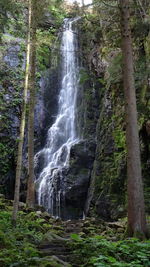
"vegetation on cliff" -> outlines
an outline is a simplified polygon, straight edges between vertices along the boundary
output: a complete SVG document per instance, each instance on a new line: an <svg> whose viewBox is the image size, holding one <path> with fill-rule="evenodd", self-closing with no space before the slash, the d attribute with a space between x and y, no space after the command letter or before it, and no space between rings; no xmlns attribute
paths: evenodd
<svg viewBox="0 0 150 267"><path fill-rule="evenodd" d="M145 221L140 170L136 170L135 180L139 186L133 202L133 192L135 188L131 180L127 196L127 158L133 172L137 168L133 165L137 159L137 153L133 153L136 159L130 158L134 151L130 142L131 135L128 134L127 147L125 134L129 120L133 114L128 113L128 121L125 122L126 113L123 89L123 80L127 91L131 86L131 93L134 89L133 77L135 81L135 90L137 99L138 123L138 128L131 122L131 128L137 128L136 137L140 141L141 163L138 159L139 166L142 170L144 189L145 208L148 222L149 224L150 203L149 205L150 187L149 177L150 169L150 102L149 87L150 55L150 4L148 0L132 1L121 1L123 13L119 10L118 1L110 1L94 0L90 9L85 6L79 7L77 3L65 6L62 1L45 0L45 5L40 9L41 14L36 22L36 65L32 64L31 72L36 75L31 82L36 95L40 92L41 76L49 69L57 71L59 56L59 39L61 35L63 18L68 17L81 16L78 22L80 50L79 52L82 65L80 72L80 90L77 103L78 129L83 140L72 149L70 155L70 176L71 184L77 178L83 182L77 185L79 196L77 200L73 190L69 200L81 204L80 193L86 195L87 201L81 205L87 217L85 221L64 222L58 219L53 218L40 207L30 209L23 203L19 202L19 198L25 202L27 191L28 166L32 163L33 168L33 152L28 163L27 158L27 119L26 123L24 144L21 151L22 159L21 193L17 192L17 205L19 205L18 221L15 229L11 224L11 220L14 191L14 181L17 158L17 146L20 141L19 134L19 129L22 111L24 81L26 58L26 46L28 7L28 1L1 0L0 15L1 24L0 29L1 36L0 61L0 156L0 193L5 194L0 196L0 267L27 266L38 266L42 267L55 266L93 266L110 267L142 266L146 267L150 266L149 241L140 241L136 238L127 238L128 235L143 239L148 236ZM128 52L130 53L131 72L124 76L122 71ZM30 106L28 97L26 110L27 118L34 112L34 105ZM133 47L133 62L131 62L132 52L129 46L121 50L122 39ZM123 22L122 35L120 29L120 21L121 13ZM132 104L135 99L126 99L126 103ZM128 78L132 80L130 86L126 86ZM32 130L31 139L33 147L34 136ZM131 215L127 223L127 210ZM56 93L53 86L50 96ZM128 169L128 175L133 179L133 175ZM127 63L124 73L128 70L129 65ZM127 7L130 3L130 16ZM30 125L33 131L33 119ZM32 33L33 27L29 24L30 29ZM127 224L130 228L127 234ZM39 134L35 133L36 140ZM129 199L131 204L128 210ZM35 55L32 63L35 63ZM50 112L46 110L48 117ZM49 116L55 116L55 112ZM130 149L131 155L127 154ZM136 196L139 191L141 195ZM72 213L76 211L70 209Z"/></svg>
<svg viewBox="0 0 150 267"><path fill-rule="evenodd" d="M84 19L81 24L82 39L81 40L83 52L83 56L85 56L85 66L88 62L88 67L95 76L89 75L93 81L95 89L97 91L97 84L99 81L100 109L100 113L99 120L97 124L97 143L96 156L91 180L95 183L95 190L92 183L91 191L94 191L93 202L99 215L106 219L115 218L120 214L124 214L127 202L125 197L126 183L126 160L127 154L125 140L125 132L126 128L125 119L125 109L122 79L122 59L121 46L120 15L116 0L109 2L106 1L95 1L94 12L87 14L84 8ZM149 205L147 201L149 197L149 180L147 171L149 168L149 157L147 153L149 139L148 127L149 123L149 94L148 90L149 86L148 78L149 64L147 64L148 54L147 46L149 38L149 10L143 1L143 8L137 2L130 6L130 10L132 15L131 20L131 28L133 44L133 57L135 69L135 83L137 99L138 116L138 120L142 158L142 167L146 205L146 210L149 211ZM86 93L91 100L91 91L87 89ZM139 31L145 24L145 31ZM141 96L144 89L144 103ZM142 70L142 65L145 68ZM139 76L142 75L142 80Z"/></svg>

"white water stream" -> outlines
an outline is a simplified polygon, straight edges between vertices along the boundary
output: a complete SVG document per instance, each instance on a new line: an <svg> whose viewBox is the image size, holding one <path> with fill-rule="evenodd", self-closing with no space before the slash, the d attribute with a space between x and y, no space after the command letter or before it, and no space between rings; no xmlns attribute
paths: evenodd
<svg viewBox="0 0 150 267"><path fill-rule="evenodd" d="M78 135L76 129L76 103L78 87L79 67L78 58L76 54L76 50L78 50L77 34L73 28L74 23L79 19L77 18L73 19L65 19L64 24L64 30L62 36L61 46L62 60L62 74L61 86L59 95L58 100L58 113L55 120L54 124L50 127L48 131L46 144L44 148L35 155L35 164L39 164L39 157L43 156L44 163L44 167L39 176L36 182L37 186L38 198L38 203L46 208L47 211L56 216L60 216L61 196L63 193L63 188L61 188L60 184L63 184L63 177L62 172L64 168L69 166L70 150L73 145L79 141ZM58 184L58 179L62 182Z"/></svg>

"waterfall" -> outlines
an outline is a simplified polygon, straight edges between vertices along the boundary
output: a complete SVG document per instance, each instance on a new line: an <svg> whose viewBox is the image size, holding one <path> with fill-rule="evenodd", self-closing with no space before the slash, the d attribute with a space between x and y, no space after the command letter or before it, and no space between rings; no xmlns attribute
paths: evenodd
<svg viewBox="0 0 150 267"><path fill-rule="evenodd" d="M61 78L61 84L58 99L58 112L55 120L52 126L48 130L46 144L44 148L35 155L35 165L39 165L39 158L43 157L42 158L44 167L37 178L36 182L38 199L38 204L43 205L50 214L61 217L61 201L63 201L63 170L69 166L70 151L71 147L79 141L78 134L76 130L76 103L78 87L79 71L79 66L78 57L76 54L78 47L77 33L75 29L74 24L79 18L73 19L64 19L64 28L62 36L60 49L62 58L61 67L62 71Z"/></svg>

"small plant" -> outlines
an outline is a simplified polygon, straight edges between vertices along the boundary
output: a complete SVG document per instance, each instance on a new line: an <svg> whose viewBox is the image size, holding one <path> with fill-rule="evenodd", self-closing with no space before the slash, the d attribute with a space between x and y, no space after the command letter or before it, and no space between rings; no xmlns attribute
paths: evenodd
<svg viewBox="0 0 150 267"><path fill-rule="evenodd" d="M83 261L81 266L85 266L112 267L148 267L150 263L150 241L141 242L137 239L133 238L134 239L128 239L115 242L109 241L105 239L101 236L82 238L76 235L72 237L73 242L71 246L75 249L75 253L80 254L80 259Z"/></svg>

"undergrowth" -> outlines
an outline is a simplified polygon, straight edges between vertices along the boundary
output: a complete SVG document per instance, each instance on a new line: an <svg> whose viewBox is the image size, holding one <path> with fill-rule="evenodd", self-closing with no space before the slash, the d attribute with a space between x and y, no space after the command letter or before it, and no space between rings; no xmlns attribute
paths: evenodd
<svg viewBox="0 0 150 267"><path fill-rule="evenodd" d="M47 232L50 231L54 233L52 219L50 218L44 219L45 216L43 212L42 218L36 211L19 211L18 216L17 223L16 227L12 227L11 221L12 211L12 206L8 206L4 200L0 198L0 258L0 267L35 267L33 266L44 267L50 266L52 267L57 266L59 267L60 265L56 263L52 258L42 258L37 248Z"/></svg>
<svg viewBox="0 0 150 267"><path fill-rule="evenodd" d="M63 265L57 260L55 256L42 256L38 248L47 235L52 236L56 238L60 236L64 237L67 232L67 222L62 222L61 220L57 220L53 218L46 212L27 210L25 204L21 203L22 207L18 214L17 224L16 227L12 227L11 221L12 209L12 202L7 200L0 196L0 267L56 267L67 266L69 265ZM97 229L98 226L93 224L88 220L82 222L83 225L82 232L78 234L72 233L70 239L67 240L72 254L76 257L73 257L74 264L69 266L74 266L88 267L92 266L105 267L150 267L150 241L144 241L142 242L135 238L122 240L114 241L111 233L108 230L105 236L100 235L100 233L96 235ZM117 228L116 233L112 231L113 234L117 236ZM88 230L92 228L92 232ZM104 228L104 224L102 228Z"/></svg>
<svg viewBox="0 0 150 267"><path fill-rule="evenodd" d="M73 241L72 244L72 248L75 254L79 255L79 266L83 266L112 267L150 267L150 241L144 241L142 242L137 239L133 238L122 240L115 242L109 241L105 238L99 235L96 236L83 238L76 234L71 235Z"/></svg>

